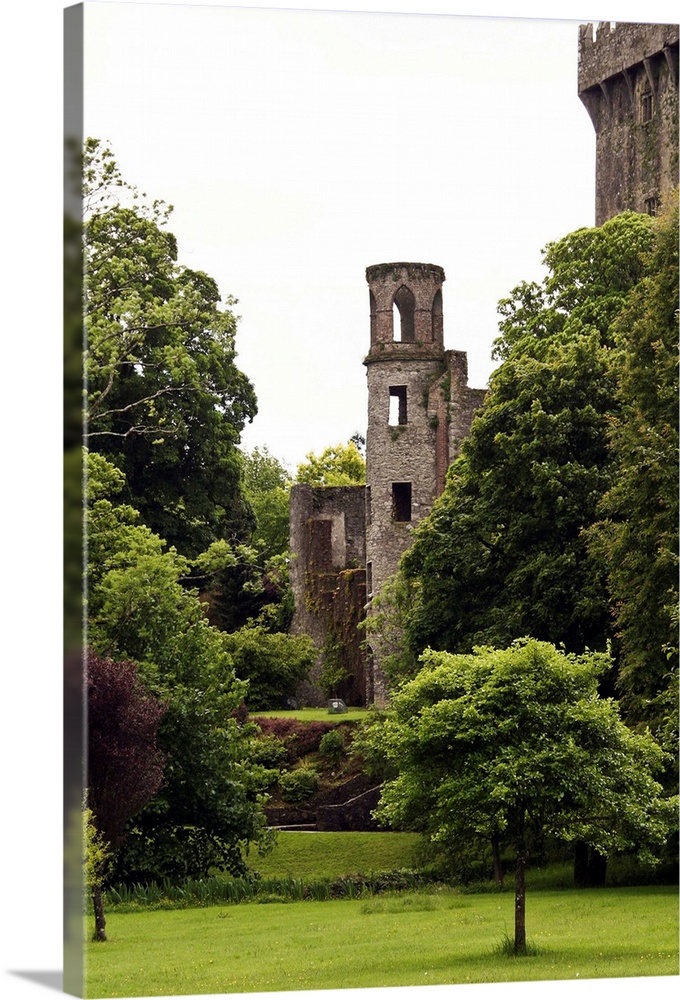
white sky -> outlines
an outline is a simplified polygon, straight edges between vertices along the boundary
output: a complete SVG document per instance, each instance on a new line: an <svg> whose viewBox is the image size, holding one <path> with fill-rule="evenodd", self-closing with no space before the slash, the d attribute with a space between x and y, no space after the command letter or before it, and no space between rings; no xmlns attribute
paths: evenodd
<svg viewBox="0 0 680 1000"><path fill-rule="evenodd" d="M426 102L433 128L413 130L414 142L430 165L402 167L407 130L381 127L374 142L353 151L350 169L338 186L342 201L324 201L318 183L318 166L340 157L348 163L336 139L349 123L324 135L312 155L300 186L280 149L262 149L274 121L241 123L236 134L223 105L207 113L208 129L201 128L200 105L189 109L195 124L190 128L181 123L188 73L168 78L153 108L147 95L142 143L110 133L127 176L154 196L176 202L173 224L184 261L208 271L222 287L240 298L240 363L254 381L261 408L247 441L269 443L273 451L296 463L306 450L343 439L365 423L364 370L361 363L369 339L365 267L391 258L420 258L443 265L446 345L472 352L476 338L482 346L479 365L471 357L472 379L477 385L487 377L488 347L495 333L495 301L538 266L538 249L576 225L592 224L594 177L584 176L589 189L576 195L563 187L545 189L545 174L527 191L506 190L494 208L495 191L512 165L506 151L510 133L521 126L500 124L495 175L480 176L466 155L471 101L439 77ZM7 916L0 937L1 994L9 1000L40 1000L61 966L61 300L62 0L18 1L3 7L3 724L1 726L5 822L0 826L0 853ZM549 16L576 20L674 20L678 5L673 0L339 0L343 8L422 10L435 14ZM220 183L215 164L225 172L237 151L232 140L245 133L266 161L264 190L251 218L256 247L242 241L236 254L230 241L250 217ZM581 982L578 997L633 1000L648 991L665 1000L677 995L677 977ZM541 1000L547 994L543 983L455 987L460 1000ZM310 369L321 383L326 419L293 419L291 405L301 391L292 380ZM211 177L224 200L202 235L182 191L201 191ZM388 151L390 169L404 178L396 194L355 184L356 175L372 177L378 137ZM548 155L554 164L573 157L565 140L550 140L550 153L539 153L549 124L538 113L524 130L537 155ZM119 42L115 88L124 94L130 52L154 58L153 38L146 46L128 36ZM287 250L286 239L274 241L273 220L293 238L291 219L314 249L306 271ZM480 93L500 53L487 53L486 43L462 94ZM301 289L315 296L318 290L308 269L318 260L322 306L306 311L288 299ZM472 289L494 275L482 319L461 303ZM403 68L390 80L386 64L381 108L399 118L396 91ZM394 991L324 991L323 1000L392 998ZM450 1000L451 988L402 989L404 1000ZM591 126L571 86L570 116L592 144ZM265 301L257 294L259 281L271 287L271 274L286 269L285 293L273 288ZM273 177L280 177L287 193L287 208L272 212ZM186 165L176 176L174 166L184 145L190 146L197 180ZM573 997L573 982L550 983L550 1000ZM281 360L276 345L288 342L298 352L294 364ZM309 365L303 338L311 336L318 342L317 358ZM526 250L514 245L525 224L535 233ZM318 78L296 94L321 99ZM143 110L141 99L126 111L132 129ZM316 994L261 994L268 999L303 1000ZM171 101L175 116L166 127L154 126ZM443 222L425 239L424 223L433 217ZM552 221L545 215L565 202L564 217ZM447 94L446 115L435 106L440 89ZM288 0L296 8L320 6L320 1ZM559 57L575 75L575 52ZM374 110L367 101L358 120L365 124ZM466 114L465 125L455 131L451 115ZM354 32L357 48L369 45L369 36ZM527 74L537 54L517 65ZM435 18L435 42L443 30L443 18ZM360 220L349 222L352 208L359 202ZM254 220L264 220L271 228L262 235ZM225 66L240 58L231 45ZM283 72L268 97L281 93ZM509 251L496 249L514 232ZM473 217L476 231L461 239ZM166 63L176 68L170 49L165 51ZM408 34L420 35L408 18ZM471 264L464 281L456 273ZM195 0L184 0L185 9L197 6ZM283 396L271 394L284 382Z"/></svg>
<svg viewBox="0 0 680 1000"><path fill-rule="evenodd" d="M540 251L547 242L594 221L594 132L576 87L578 21L253 9L95 2L85 4L85 133L109 141L125 177L148 193L176 206L169 226L178 238L181 262L204 270L239 301L238 363L255 384L260 413L243 434L244 446L263 445L294 468L306 453L346 439L366 424L365 356L368 346L368 294L364 273L367 265L394 260L430 261L445 268L444 309L446 346L468 351L471 386L485 386L492 365L490 351L497 329L496 303L522 279L541 278Z"/></svg>

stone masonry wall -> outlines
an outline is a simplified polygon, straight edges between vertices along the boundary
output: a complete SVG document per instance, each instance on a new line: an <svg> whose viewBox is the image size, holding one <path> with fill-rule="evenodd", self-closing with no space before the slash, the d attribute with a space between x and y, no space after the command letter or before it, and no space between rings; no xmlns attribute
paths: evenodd
<svg viewBox="0 0 680 1000"><path fill-rule="evenodd" d="M366 599L365 566L366 559L365 532L366 491L364 486L344 487L315 487L299 483L292 488L290 502L290 578L295 600L295 611L291 627L292 634L310 634L318 650L317 660L309 682L304 682L297 691L298 700L305 705L320 706L325 703L320 677L329 641L345 629L347 640L342 651L343 665L350 675L350 680L335 693L355 704L363 703L365 687L364 663L357 624L363 616Z"/></svg>
<svg viewBox="0 0 680 1000"><path fill-rule="evenodd" d="M588 112L596 132L596 225L626 210L656 214L670 190L678 185L678 25L621 23L614 26L606 22L599 26L594 38L593 25L581 25L579 35L578 87L580 98Z"/></svg>

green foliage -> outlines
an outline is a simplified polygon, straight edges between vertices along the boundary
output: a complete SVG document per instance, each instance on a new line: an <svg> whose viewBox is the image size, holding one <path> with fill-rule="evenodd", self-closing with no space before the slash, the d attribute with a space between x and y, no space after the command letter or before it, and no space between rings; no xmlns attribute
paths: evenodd
<svg viewBox="0 0 680 1000"><path fill-rule="evenodd" d="M315 661L315 648L312 640L306 635L295 636L284 633L270 633L262 625L250 625L222 637L224 648L229 654L236 674L240 679L248 681L247 703L250 712L269 708L281 703L284 698L293 694L298 684L306 678Z"/></svg>
<svg viewBox="0 0 680 1000"><path fill-rule="evenodd" d="M627 352L627 321L616 320L660 266L651 253L658 235L653 219L625 212L596 229L582 229L547 247L544 257L549 273L542 284L522 284L499 306L501 335L494 348L501 363L491 378L488 394L459 457L449 470L445 491L415 533L414 544L402 561L403 585L396 614L401 616L409 649L416 656L427 646L464 653L483 643L503 647L522 634L564 645L567 650L604 649L613 632L608 582L609 560L606 552L590 543L588 529L601 519L600 501L617 480L617 467L612 455L610 429L621 409L619 357ZM391 671L394 682L415 670L406 659ZM669 368L657 372L671 392L674 383Z"/></svg>
<svg viewBox="0 0 680 1000"><path fill-rule="evenodd" d="M508 844L516 857L514 954L527 955L525 919L525 877L527 863L548 836L570 844L587 844L604 857L620 851L634 851L643 863L655 863L670 831L677 828L677 801L664 798L662 788L653 775L662 769L666 756L649 734L635 734L621 721L615 702L597 697L598 678L607 666L608 654L567 655L551 645L531 639L516 642L507 649L478 648L472 655L425 651L421 673L401 687L393 698L391 714L367 736L397 770L397 776L384 784L377 817L393 827L419 830L452 853L456 844Z"/></svg>
<svg viewBox="0 0 680 1000"><path fill-rule="evenodd" d="M93 648L103 655L136 661L145 685L165 702L167 710L159 731L158 744L167 757L164 783L159 793L128 825L126 841L116 860L116 878L204 875L213 865L239 870L243 845L253 841L266 845L269 838L257 784L252 778L249 761L251 732L234 718L248 687L237 678L221 632L209 624L196 593L180 584L180 576L187 571L187 562L142 523L133 507L116 504L110 494L123 487L122 474L101 456L90 454L86 519L88 535L88 635Z"/></svg>
<svg viewBox="0 0 680 1000"><path fill-rule="evenodd" d="M289 497L292 480L287 470L279 460L272 456L266 447L260 448L255 447L251 452L242 452L244 492L255 514L256 524L255 533L258 549L269 557L286 555L289 548Z"/></svg>
<svg viewBox="0 0 680 1000"><path fill-rule="evenodd" d="M262 765L267 768L275 768L283 764L287 757L288 751L284 741L272 733L265 733L258 736L253 742L251 753L251 760L255 763Z"/></svg>
<svg viewBox="0 0 680 1000"><path fill-rule="evenodd" d="M319 753L327 760L333 763L337 763L346 754L345 741L342 733L339 729L334 729L324 735L321 739L319 746Z"/></svg>
<svg viewBox="0 0 680 1000"><path fill-rule="evenodd" d="M106 882L110 870L112 853L110 847L95 825L91 808L84 808L83 813L83 842L85 853L83 887L86 896L90 896L97 889L101 889Z"/></svg>
<svg viewBox="0 0 680 1000"><path fill-rule="evenodd" d="M632 720L652 724L671 751L677 747L678 591L678 209L677 196L665 215L655 221L655 243L650 255L649 274L637 286L613 325L618 346L612 356L612 367L616 374L619 411L611 423L610 437L615 476L600 504L601 519L590 532L591 547L606 560L612 607L615 614L620 653L619 691L625 710Z"/></svg>
<svg viewBox="0 0 680 1000"><path fill-rule="evenodd" d="M146 197L122 180L112 154L95 139L87 139L84 152L85 349L87 439L90 448L106 455L125 473L127 495L149 526L183 553L194 557L218 537L242 536L252 528L253 516L240 488L241 465L237 449L240 430L257 413L253 387L236 366L234 299L229 296L222 308L217 284L207 275L178 265L176 238L165 229L172 208L157 200L148 205Z"/></svg>
<svg viewBox="0 0 680 1000"><path fill-rule="evenodd" d="M279 780L279 786L283 800L289 803L297 803L308 800L319 788L319 774L311 767L299 767L294 770L281 773Z"/></svg>
<svg viewBox="0 0 680 1000"><path fill-rule="evenodd" d="M569 843L585 841L605 855L633 848L644 861L651 860L675 822L674 801L666 800L653 774L663 767L665 755L649 734L635 734L621 722L615 702L597 697L598 678L607 667L607 654L569 655L536 640L523 640L502 651L483 647L472 654L424 653L422 671L395 694L391 712L367 736L396 768L398 776L384 785L379 817L396 828L422 829L434 842L489 841L495 834L527 857L547 834Z"/></svg>
<svg viewBox="0 0 680 1000"><path fill-rule="evenodd" d="M306 460L298 466L296 482L316 486L342 486L365 484L365 462L353 439L346 444L338 444L327 448L318 456L311 452L306 456Z"/></svg>
<svg viewBox="0 0 680 1000"><path fill-rule="evenodd" d="M274 735L283 741L286 747L289 760L294 761L303 758L308 754L318 751L321 739L328 732L335 728L335 723L315 720L311 721L301 721L294 717L270 717L258 716L253 720L263 733Z"/></svg>

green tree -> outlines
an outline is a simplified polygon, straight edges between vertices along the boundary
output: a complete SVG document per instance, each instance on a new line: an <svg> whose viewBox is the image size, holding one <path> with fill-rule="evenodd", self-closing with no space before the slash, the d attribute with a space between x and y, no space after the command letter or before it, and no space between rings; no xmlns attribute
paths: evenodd
<svg viewBox="0 0 680 1000"><path fill-rule="evenodd" d="M247 705L250 712L278 708L286 696L293 695L299 683L307 678L316 658L316 651L313 641L306 635L296 636L268 631L261 625L252 624L224 637L225 648L231 656L237 676L248 681Z"/></svg>
<svg viewBox="0 0 680 1000"><path fill-rule="evenodd" d="M89 138L84 150L85 343L87 446L109 457L125 474L127 496L151 529L188 556L195 556L217 538L245 538L255 522L240 485L241 464L237 447L242 428L256 413L255 393L246 376L236 367L234 299L228 296L223 307L217 285L207 274L178 265L176 238L165 228L172 209L158 200L147 205L146 197L122 180L111 151Z"/></svg>
<svg viewBox="0 0 680 1000"><path fill-rule="evenodd" d="M292 481L290 474L281 462L271 454L266 446L242 453L243 469L243 483L245 494L255 514L256 524L254 535L254 541L259 551L268 558L287 554L289 547L289 500Z"/></svg>
<svg viewBox="0 0 680 1000"><path fill-rule="evenodd" d="M172 877L206 874L211 866L240 870L243 850L252 840L265 846L269 839L260 795L248 760L253 732L234 717L247 692L247 684L236 677L231 657L225 648L223 633L209 624L198 596L179 581L188 569L188 563L140 521L138 512L128 504L115 504L116 491L124 489L123 475L101 455L88 455L89 470L86 527L88 538L88 636L91 647L102 656L138 663L141 681L167 705L157 742L167 758L164 785L149 804L131 820L114 866L117 877Z"/></svg>
<svg viewBox="0 0 680 1000"><path fill-rule="evenodd" d="M649 734L634 734L621 720L615 702L598 697L598 678L607 667L608 654L569 655L537 640L519 640L507 649L480 648L471 654L423 653L421 671L395 693L389 713L362 737L374 753L396 769L398 775L384 784L377 816L394 828L418 829L440 844L490 843L496 837L515 851L515 954L526 954L525 901L525 871L535 846L548 835L569 843L588 843L604 855L635 849L640 858L652 864L676 819L676 802L666 799L654 775L663 765L665 754Z"/></svg>
<svg viewBox="0 0 680 1000"><path fill-rule="evenodd" d="M613 352L612 366L617 378L618 412L611 422L611 451L614 468L613 480L600 505L601 519L590 532L591 547L605 559L618 643L620 665L618 690L629 719L650 724L666 741L669 749L677 747L678 587L678 194L666 213L655 221L655 242L649 265L650 274L639 283L613 324L618 348Z"/></svg>
<svg viewBox="0 0 680 1000"><path fill-rule="evenodd" d="M315 486L343 486L365 484L365 462L353 438L346 444L339 444L327 447L319 456L311 452L306 456L306 460L299 464L295 482Z"/></svg>
<svg viewBox="0 0 680 1000"><path fill-rule="evenodd" d="M611 631L605 559L589 545L584 531L599 518L598 505L614 476L607 429L617 410L616 374L610 361L617 335L612 323L645 273L654 237L653 220L627 212L596 229L579 230L545 249L548 275L542 285L522 284L499 307L502 318L496 352L501 363L492 376L485 404L477 415L460 457L450 468L445 491L415 533L414 544L401 563L410 592L406 616L406 639L416 655L427 646L454 651L468 651L478 644L506 645L521 634L564 645L568 650L603 649Z"/></svg>

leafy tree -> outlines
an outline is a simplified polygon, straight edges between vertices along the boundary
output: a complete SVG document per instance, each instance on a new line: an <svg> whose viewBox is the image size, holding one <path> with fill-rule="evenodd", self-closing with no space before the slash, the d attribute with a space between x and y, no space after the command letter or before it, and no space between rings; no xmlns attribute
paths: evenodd
<svg viewBox="0 0 680 1000"><path fill-rule="evenodd" d="M316 486L345 486L365 483L365 462L358 449L354 439L345 444L338 444L327 448L318 456L311 452L306 456L306 460L299 464L295 482Z"/></svg>
<svg viewBox="0 0 680 1000"><path fill-rule="evenodd" d="M87 769L88 804L94 825L106 849L112 853L119 850L124 840L127 822L157 793L162 781L165 757L157 745L158 729L166 707L146 689L139 679L136 665L128 661L115 662L90 652L87 658L87 708L88 730ZM106 940L105 923L101 891L102 884L101 871L93 872L93 867L101 867L101 847L95 839L90 843L100 857L90 868L95 914L95 940Z"/></svg>
<svg viewBox="0 0 680 1000"><path fill-rule="evenodd" d="M410 590L405 635L415 655L427 646L454 651L470 651L476 644L506 645L521 634L564 645L568 650L603 649L611 633L605 559L589 545L584 531L599 518L598 504L614 477L607 430L618 406L611 356L617 335L612 324L645 271L654 236L653 223L648 217L625 213L596 229L579 230L545 249L548 274L543 284L522 284L499 307L502 318L496 352L502 363L492 376L485 403L475 419L460 458L450 468L445 491L415 533L414 545L402 560L403 573Z"/></svg>
<svg viewBox="0 0 680 1000"><path fill-rule="evenodd" d="M115 873L118 878L179 876L205 874L212 865L237 871L242 865L241 852L252 840L266 846L269 838L259 793L248 765L252 733L233 716L245 698L247 684L237 678L221 632L209 624L197 594L179 582L189 564L139 521L139 513L127 504L116 504L113 499L122 486L122 473L100 455L89 455L88 500L85 519L88 536L88 638L99 655L138 662L140 675L152 692L166 703L166 713L158 732L159 746L167 756L164 786L128 826L125 844L116 857Z"/></svg>
<svg viewBox="0 0 680 1000"><path fill-rule="evenodd" d="M249 681L246 701L250 712L278 708L285 696L294 694L298 684L307 677L316 659L316 650L312 639L305 635L296 636L269 632L261 625L251 625L226 636L224 640L225 647L232 659L237 676Z"/></svg>
<svg viewBox="0 0 680 1000"><path fill-rule="evenodd" d="M183 579L198 586L202 597L206 602L206 614L211 623L225 632L232 632L250 624L259 624L271 631L286 631L292 619L294 604L289 576L289 560L287 555L276 555L269 557L255 546L244 544L231 545L223 539L214 543L194 561L191 573Z"/></svg>
<svg viewBox="0 0 680 1000"><path fill-rule="evenodd" d="M655 241L649 264L649 275L635 288L613 325L618 345L611 363L617 379L618 412L611 422L611 450L615 473L599 508L603 517L590 532L591 547L605 559L619 647L619 692L628 718L650 724L665 738L669 749L677 747L678 503L678 195L666 214L655 221Z"/></svg>
<svg viewBox="0 0 680 1000"><path fill-rule="evenodd" d="M85 215L84 234L86 283L84 301L87 439L89 447L109 457L125 473L127 495L151 528L189 557L197 555L217 538L243 538L253 527L253 515L240 487L239 433L256 412L254 388L236 366L234 298L228 297L223 308L216 283L206 274L178 265L176 238L165 228L172 209L159 201L147 205L145 196L123 181L112 154L95 139L86 140L84 156Z"/></svg>
<svg viewBox="0 0 680 1000"><path fill-rule="evenodd" d="M256 521L255 538L258 550L267 557L287 554L289 547L289 497L292 480L284 465L270 453L267 447L256 448L249 452L243 452L243 483L245 494L254 512Z"/></svg>
<svg viewBox="0 0 680 1000"><path fill-rule="evenodd" d="M422 656L422 670L395 693L389 713L365 733L362 741L397 770L397 776L385 783L377 815L394 828L419 829L438 844L467 844L497 838L513 848L516 860L514 953L526 954L525 903L525 869L537 844L548 834L568 843L585 842L605 855L631 849L650 864L676 819L674 802L663 797L662 788L652 775L662 767L665 755L649 734L635 734L621 721L615 702L598 697L598 677L607 667L607 653L566 654L550 644L529 639L517 641L506 649L479 648L472 654L450 654L428 650Z"/></svg>

